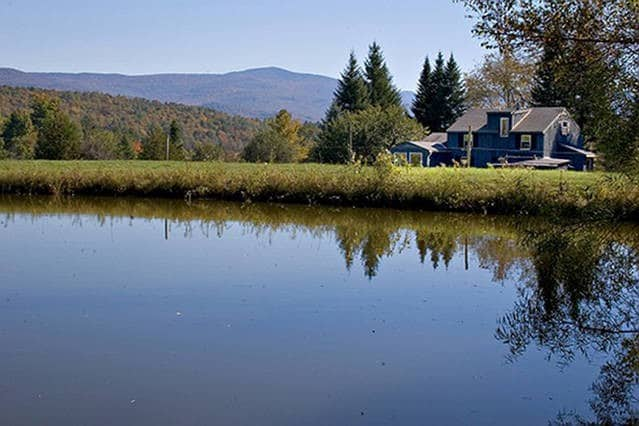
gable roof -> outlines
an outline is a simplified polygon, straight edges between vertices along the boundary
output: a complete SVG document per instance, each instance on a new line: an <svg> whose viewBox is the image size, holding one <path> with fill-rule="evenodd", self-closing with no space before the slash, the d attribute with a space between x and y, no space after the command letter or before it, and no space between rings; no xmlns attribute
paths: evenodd
<svg viewBox="0 0 639 426"><path fill-rule="evenodd" d="M566 108L560 107L534 107L528 109L516 111L511 111L505 110L500 112L508 112L512 113L515 124L511 130L513 132L543 132L562 114L567 114ZM450 132L467 132L469 127L475 132L486 126L488 118L488 113L496 111L487 109L471 109L459 118L448 130Z"/></svg>
<svg viewBox="0 0 639 426"><path fill-rule="evenodd" d="M482 109L470 109L459 118L448 130L448 132L467 132L469 127L474 131L478 130L487 124L487 114L490 110Z"/></svg>
<svg viewBox="0 0 639 426"><path fill-rule="evenodd" d="M567 112L565 108L561 107L538 107L534 108L530 108L520 121L515 124L511 131L516 132L543 132L555 121L557 117Z"/></svg>

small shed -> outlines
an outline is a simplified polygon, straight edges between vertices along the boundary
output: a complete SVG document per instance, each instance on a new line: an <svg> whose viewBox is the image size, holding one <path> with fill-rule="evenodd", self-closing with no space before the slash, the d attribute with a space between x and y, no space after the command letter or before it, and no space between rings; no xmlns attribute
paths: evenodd
<svg viewBox="0 0 639 426"><path fill-rule="evenodd" d="M447 133L432 133L421 141L408 141L397 145L391 149L391 153L397 158L400 158L409 164L417 166L429 167L433 167L441 165L448 165L452 163L452 156L446 147Z"/></svg>

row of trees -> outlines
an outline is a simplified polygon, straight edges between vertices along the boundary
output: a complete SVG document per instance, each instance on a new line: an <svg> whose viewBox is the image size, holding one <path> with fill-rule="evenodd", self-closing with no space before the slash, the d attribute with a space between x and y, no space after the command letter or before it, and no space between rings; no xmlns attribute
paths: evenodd
<svg viewBox="0 0 639 426"><path fill-rule="evenodd" d="M176 120L171 121L167 132L157 125L151 127L144 138L137 140L126 132L118 132L100 127L91 117L85 116L78 123L71 119L69 115L61 109L59 99L42 95L34 96L30 110L20 110L12 112L4 124L0 128L0 157L19 159L34 159L69 160L76 159L99 160L130 159L161 160L166 158L167 140L169 149L169 159L174 160L192 159L205 161L219 159L223 150L217 145L197 142L190 151L184 148L182 129Z"/></svg>
<svg viewBox="0 0 639 426"><path fill-rule="evenodd" d="M356 157L368 162L372 161L382 152L400 142L422 138L429 128L432 131L439 131L463 114L464 90L460 71L452 56L446 65L441 54L432 73L427 59L422 73L418 94L413 106L414 118L410 117L403 106L400 92L394 85L380 46L374 42L370 47L362 70L354 53L351 52L347 65L340 78L333 102L320 126L321 130L315 149L310 153L313 161L336 163L352 162Z"/></svg>
<svg viewBox="0 0 639 426"><path fill-rule="evenodd" d="M427 56L418 84L418 88L412 109L415 118L425 127L434 132L442 132L451 126L464 112L466 108L466 93L461 72L452 54L446 63L440 51L433 70Z"/></svg>

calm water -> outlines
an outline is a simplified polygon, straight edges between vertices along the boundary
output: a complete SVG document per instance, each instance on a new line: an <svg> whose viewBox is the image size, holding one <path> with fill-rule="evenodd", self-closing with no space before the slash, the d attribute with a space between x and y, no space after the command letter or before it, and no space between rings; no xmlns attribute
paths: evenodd
<svg viewBox="0 0 639 426"><path fill-rule="evenodd" d="M632 226L561 227L543 222L449 214L216 203L140 200L0 198L0 425L306 425L541 424L587 420L621 421L635 415L639 352L636 329L639 318L638 258L639 232Z"/></svg>

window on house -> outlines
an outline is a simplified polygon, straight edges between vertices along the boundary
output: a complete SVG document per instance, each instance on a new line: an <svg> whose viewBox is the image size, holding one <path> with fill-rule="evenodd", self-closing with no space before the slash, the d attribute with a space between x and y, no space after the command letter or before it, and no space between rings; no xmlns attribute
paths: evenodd
<svg viewBox="0 0 639 426"><path fill-rule="evenodd" d="M522 150L531 150L532 146L532 139L531 135L521 135L520 148Z"/></svg>
<svg viewBox="0 0 639 426"><path fill-rule="evenodd" d="M509 118L504 117L500 119L500 137L503 138L507 138L509 135Z"/></svg>
<svg viewBox="0 0 639 426"><path fill-rule="evenodd" d="M422 166L422 162L423 158L422 153L410 153L409 156L409 163L413 166Z"/></svg>
<svg viewBox="0 0 639 426"><path fill-rule="evenodd" d="M406 153L401 152L397 152L393 154L394 159L394 163L397 165L405 165L407 162L408 158L408 154Z"/></svg>
<svg viewBox="0 0 639 426"><path fill-rule="evenodd" d="M560 123L561 130L561 134L565 136L569 134L570 132L570 122L566 120L565 120Z"/></svg>

